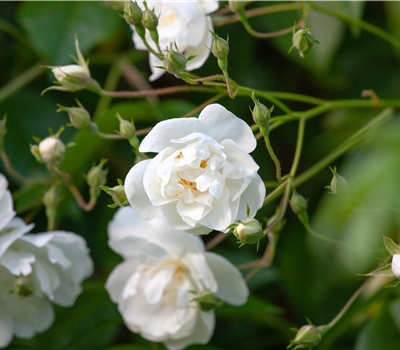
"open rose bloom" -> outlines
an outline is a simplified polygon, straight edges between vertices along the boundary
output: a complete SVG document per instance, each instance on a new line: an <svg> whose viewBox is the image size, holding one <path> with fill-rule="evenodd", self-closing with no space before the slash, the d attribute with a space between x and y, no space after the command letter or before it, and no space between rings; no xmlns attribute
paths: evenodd
<svg viewBox="0 0 400 350"><path fill-rule="evenodd" d="M193 55L197 56L187 63L187 70L190 71L201 67L208 58L212 44L212 36L209 31L213 31L213 26L210 17L206 15L217 10L219 6L218 1L213 0L207 1L200 1L196 0L190 1L180 0L182 1L148 1L148 8L154 9L154 13L159 16L159 24L157 28L159 36L159 43L162 50L170 46L170 43L175 41L180 51L185 53L186 58ZM155 80L165 73L164 69L154 68L157 66L163 66L163 62L154 55L150 53L149 60L152 73L149 79L151 82ZM140 37L132 26L134 31L133 38L136 50L148 50ZM156 46L147 31L146 38L149 45L156 51ZM143 1L137 1L138 5L144 10Z"/></svg>
<svg viewBox="0 0 400 350"><path fill-rule="evenodd" d="M38 332L42 332L49 328L54 320L54 312L50 301L62 306L72 306L76 298L82 291L81 286L82 281L92 274L93 264L88 252L85 240L74 233L59 231L37 234L25 234L32 229L33 225L26 225L22 219L15 217L11 195L7 188L8 184L4 176L0 173L0 347L7 346L14 334L21 338L31 338Z"/></svg>
<svg viewBox="0 0 400 350"><path fill-rule="evenodd" d="M173 119L158 123L144 139L139 148L140 152L157 152L158 154L154 159L142 161L133 167L128 174L125 181L125 189L129 202L140 218L150 221L161 213L174 229L187 231L195 235L208 233L213 230L226 231L226 228L236 220L246 218L246 207L250 206L250 217L253 217L262 204L265 196L265 187L257 172L259 167L248 153L255 149L256 143L252 130L246 123L218 104L213 104L206 107L201 113L199 118Z"/></svg>
<svg viewBox="0 0 400 350"><path fill-rule="evenodd" d="M202 241L198 238L181 231L173 230L165 221L161 215L150 221L141 220L130 207L120 208L109 225L109 245L114 251L123 256L124 261L114 269L107 280L106 287L112 300L116 303L126 325L131 331L139 333L145 338L151 341L162 342L171 350L182 349L191 344L197 343L206 344L213 334L215 321L214 311L203 311L193 299L196 293L208 290L221 300L233 305L242 305L247 301L248 288L239 271L226 259L214 253L205 252Z"/></svg>

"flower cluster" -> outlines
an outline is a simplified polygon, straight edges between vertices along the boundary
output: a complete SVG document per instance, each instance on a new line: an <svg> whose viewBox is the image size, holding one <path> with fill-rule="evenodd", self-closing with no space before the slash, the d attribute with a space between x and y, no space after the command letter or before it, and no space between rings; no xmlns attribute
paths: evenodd
<svg viewBox="0 0 400 350"><path fill-rule="evenodd" d="M116 267L107 280L106 287L112 300L116 303L129 329L140 334L150 341L163 342L170 350L181 349L193 343L207 343L211 337L214 329L215 316L211 306L216 305L214 297L233 305L243 305L247 300L248 288L239 271L226 259L214 253L206 252L200 239L184 232L172 229L162 217L158 216L150 221L143 220L129 207L119 209L109 227L109 246L123 257L125 261Z"/></svg>
<svg viewBox="0 0 400 350"><path fill-rule="evenodd" d="M171 42L175 42L180 50L185 53L185 57L196 56L193 60L188 61L186 68L189 72L202 66L207 59L210 53L208 47L212 46L212 37L209 31L213 31L213 26L210 17L206 15L217 10L219 6L218 1L214 0L210 1L196 1L187 2L179 1L174 2L166 1L162 1L150 2L149 5L158 18L158 22L159 44L162 49L169 47ZM150 52L149 57L149 62L152 74L148 80L153 81L164 75L165 70L156 68L158 66L163 66L162 60ZM149 50L135 29L135 26L131 26L134 32L133 38L136 50ZM147 43L156 51L156 46L147 31L146 35ZM144 10L143 1L138 1L138 5Z"/></svg>
<svg viewBox="0 0 400 350"><path fill-rule="evenodd" d="M152 341L163 342L169 350L182 349L191 344L208 342L214 330L214 309L221 300L236 306L247 302L248 288L239 271L226 259L214 253L205 252L202 241L193 235L209 233L213 229L226 232L234 221L242 219L250 220L262 205L266 188L257 173L259 167L248 153L254 150L256 141L249 126L220 105L214 104L206 107L198 118L174 119L161 122L145 137L139 148L140 152L159 152L155 158L141 161L131 169L126 178L124 188L131 208L120 208L109 226L109 246L124 257L124 262L117 266L107 280L106 287L112 300L116 303L129 329Z"/></svg>
<svg viewBox="0 0 400 350"><path fill-rule="evenodd" d="M31 338L38 332L42 332L50 327L54 319L54 312L50 302L63 306L72 306L76 298L81 292L81 282L92 274L93 264L88 252L85 240L72 232L57 231L37 234L26 234L32 229L33 225L26 225L23 220L15 216L11 194L7 189L8 183L4 176L0 173L0 348L8 345L14 334L21 338Z"/></svg>

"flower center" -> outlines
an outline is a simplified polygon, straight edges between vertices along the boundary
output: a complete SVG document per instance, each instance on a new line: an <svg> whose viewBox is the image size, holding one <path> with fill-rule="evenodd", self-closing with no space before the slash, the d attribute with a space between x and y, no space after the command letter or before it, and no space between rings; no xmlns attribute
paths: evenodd
<svg viewBox="0 0 400 350"><path fill-rule="evenodd" d="M165 26L167 26L171 24L175 19L175 15L173 12L167 16L164 17L160 19L161 24Z"/></svg>
<svg viewBox="0 0 400 350"><path fill-rule="evenodd" d="M197 186L196 182L194 182L188 181L182 178L181 179L178 183L184 186L188 186L193 188L193 190L197 190Z"/></svg>

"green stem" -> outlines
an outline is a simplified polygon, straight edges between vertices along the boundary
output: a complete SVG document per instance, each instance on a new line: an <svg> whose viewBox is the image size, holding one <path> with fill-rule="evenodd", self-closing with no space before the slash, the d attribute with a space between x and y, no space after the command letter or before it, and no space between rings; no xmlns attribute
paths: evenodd
<svg viewBox="0 0 400 350"><path fill-rule="evenodd" d="M283 180L281 176L281 165L272 148L269 137L269 130L267 126L263 125L264 126L259 126L259 129L262 134L264 138L267 149L275 165L276 169L276 175L278 182L282 182Z"/></svg>
<svg viewBox="0 0 400 350"><path fill-rule="evenodd" d="M356 291L333 320L327 325L321 327L328 327L322 331L325 333L336 325L342 317L347 311L354 302L356 299L365 288L372 278L370 276Z"/></svg>
<svg viewBox="0 0 400 350"><path fill-rule="evenodd" d="M247 10L245 13L247 18L249 18L266 14L288 11L298 10L300 7L298 3L290 3L286 4L281 4L258 8ZM234 16L218 17L213 18L213 22L214 26L221 26L237 22L239 21L239 17L236 15L232 15ZM246 2L247 4L250 2Z"/></svg>
<svg viewBox="0 0 400 350"><path fill-rule="evenodd" d="M0 103L2 102L31 82L45 72L43 68L44 61L34 65L24 72L11 81L0 89Z"/></svg>
<svg viewBox="0 0 400 350"><path fill-rule="evenodd" d="M243 25L246 30L250 35L254 37L263 39L276 37L280 36L285 35L292 32L293 30L293 26L279 31L273 32L263 33L255 31L251 26L248 21L247 14L244 10L244 9L237 13L237 15L239 20Z"/></svg>
<svg viewBox="0 0 400 350"><path fill-rule="evenodd" d="M297 170L300 160L303 144L304 141L305 123L306 118L304 116L300 118L299 123L297 139L297 141L294 158L290 172L290 177L294 178L296 174Z"/></svg>
<svg viewBox="0 0 400 350"><path fill-rule="evenodd" d="M336 17L348 23L359 27L364 30L369 32L385 40L391 44L398 49L400 49L400 41L396 38L392 36L382 29L362 20L347 16L335 11L325 7L316 4L312 2L309 2L308 5L310 8L315 9L328 14L332 16Z"/></svg>
<svg viewBox="0 0 400 350"><path fill-rule="evenodd" d="M228 93L230 98L233 99L236 95L236 93L235 95L232 88L232 84L228 74L227 70L224 70L223 73L227 86Z"/></svg>
<svg viewBox="0 0 400 350"><path fill-rule="evenodd" d="M351 149L363 140L365 133L370 130L377 127L389 119L389 117L393 114L393 110L389 109L386 109L377 116L354 134L350 137L332 152L320 161L300 175L294 179L294 186L296 187L307 181L323 169L325 169L331 162L339 157Z"/></svg>

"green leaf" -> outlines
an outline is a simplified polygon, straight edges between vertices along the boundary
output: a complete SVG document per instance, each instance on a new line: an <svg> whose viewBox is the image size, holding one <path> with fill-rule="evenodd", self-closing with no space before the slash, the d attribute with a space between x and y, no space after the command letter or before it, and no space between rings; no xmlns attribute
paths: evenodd
<svg viewBox="0 0 400 350"><path fill-rule="evenodd" d="M198 56L196 55L192 55L188 57L187 60L188 62L192 60L196 57Z"/></svg>
<svg viewBox="0 0 400 350"><path fill-rule="evenodd" d="M395 280L397 281L394 281L384 287L385 288L392 288L396 287L400 284L400 280Z"/></svg>
<svg viewBox="0 0 400 350"><path fill-rule="evenodd" d="M104 350L149 350L149 348L140 345L132 344L122 344L124 345L119 345L107 348Z"/></svg>
<svg viewBox="0 0 400 350"><path fill-rule="evenodd" d="M392 277L394 276L392 271L391 264L387 264L387 265L377 269L367 274L363 275L364 276L383 276Z"/></svg>
<svg viewBox="0 0 400 350"><path fill-rule="evenodd" d="M114 35L118 29L124 23L118 17L114 11L106 7L100 2L73 2L68 1L64 2L24 2L18 7L17 19L20 25L25 29L32 44L40 54L49 59L51 64L62 65L71 61L69 54L75 54L75 33L77 33L81 50L84 55L88 53L94 46Z"/></svg>
<svg viewBox="0 0 400 350"><path fill-rule="evenodd" d="M392 256L396 254L400 254L400 248L391 238L383 236L385 237L383 238L385 246L387 250Z"/></svg>

